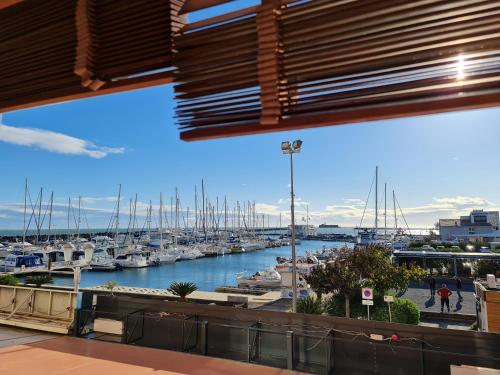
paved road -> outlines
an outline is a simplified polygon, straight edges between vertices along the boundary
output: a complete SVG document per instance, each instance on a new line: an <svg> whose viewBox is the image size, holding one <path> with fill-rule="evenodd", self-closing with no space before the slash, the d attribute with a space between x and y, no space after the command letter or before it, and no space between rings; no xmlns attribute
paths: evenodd
<svg viewBox="0 0 500 375"><path fill-rule="evenodd" d="M462 281L462 289L461 294L464 299L460 300L458 298L454 281L449 279L442 279L436 278L436 289L440 288L442 283L446 283L448 287L453 293L450 299L450 312L454 313L470 315L476 315L475 302L472 280ZM438 295L431 297L427 282L422 285L411 285L407 292L402 295L402 297L410 299L419 305L421 311L437 312L441 312L440 299Z"/></svg>

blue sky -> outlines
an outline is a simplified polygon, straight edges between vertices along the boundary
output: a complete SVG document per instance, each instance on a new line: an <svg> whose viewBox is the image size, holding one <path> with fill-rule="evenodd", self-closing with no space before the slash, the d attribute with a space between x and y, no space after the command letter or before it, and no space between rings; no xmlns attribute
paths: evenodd
<svg viewBox="0 0 500 375"><path fill-rule="evenodd" d="M28 177L32 196L43 185L46 195L53 190L59 204L64 205L68 197L84 196L84 208L94 209L91 226L106 225L119 184L123 185L123 206L127 206L129 198L138 193L140 202L146 203L151 199L157 205L161 190L168 205L177 185L183 207L194 207L194 186L204 178L210 200L227 195L230 202L250 200L257 203L259 212L272 215L271 222L276 221L280 211L286 216L288 211L289 177L288 161L280 152L280 141L302 138L304 151L295 158L296 192L301 212L308 203L313 223L329 222L345 225L358 224L373 177L375 165L379 166L380 192L387 181L389 191L394 190L411 226L432 225L438 217L452 217L473 208L498 208L500 204L498 167L500 163L500 109L489 109L299 131L189 143L181 141L173 119L173 94L171 85L66 103L4 114L0 131L0 167L4 178L0 191L0 228L19 228L23 225L16 203L22 203L24 178ZM66 224L62 211L58 218L60 227ZM33 134L24 132L25 128L38 128ZM39 129L54 132L40 136ZM62 134L81 140L66 139ZM371 222L372 209L367 216Z"/></svg>
<svg viewBox="0 0 500 375"><path fill-rule="evenodd" d="M300 219L308 204L312 223L326 222L347 225L359 224L376 165L380 168L380 192L387 181L389 192L394 189L411 227L431 225L440 217L453 217L474 208L494 209L500 207L499 143L500 139L500 109L489 109L282 133L188 143L179 140L179 133L174 122L173 86L164 86L48 106L4 114L0 128L0 168L3 182L0 187L0 228L22 228L23 178L28 177L32 196L42 185L47 193L53 190L60 210L55 220L58 227L66 226L63 206L69 197L82 197L93 227L107 225L119 184L123 185L124 205L137 192L142 210L150 198L156 205L161 190L167 204L177 185L183 207L194 207L194 185L205 179L210 200L227 195L230 202L250 200L256 202L258 211L272 216L271 223L276 223L279 211L288 216L289 178L288 160L280 153L280 141L300 138L304 141L302 153L296 157L296 191ZM221 8L196 15L194 19L219 12ZM373 216L373 209L366 214L369 225Z"/></svg>

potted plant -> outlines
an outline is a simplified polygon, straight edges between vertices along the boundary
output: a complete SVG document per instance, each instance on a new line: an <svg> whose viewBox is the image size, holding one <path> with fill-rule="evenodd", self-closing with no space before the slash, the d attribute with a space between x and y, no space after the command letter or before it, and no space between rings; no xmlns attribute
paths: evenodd
<svg viewBox="0 0 500 375"><path fill-rule="evenodd" d="M187 300L186 296L197 290L198 288L196 284L192 282L173 282L168 289L169 291L175 295L180 297L179 301L184 302L188 301Z"/></svg>

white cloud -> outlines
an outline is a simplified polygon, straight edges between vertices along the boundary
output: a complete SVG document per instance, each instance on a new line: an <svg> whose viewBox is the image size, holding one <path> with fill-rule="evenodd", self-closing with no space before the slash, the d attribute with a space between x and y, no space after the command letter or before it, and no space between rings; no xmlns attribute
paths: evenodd
<svg viewBox="0 0 500 375"><path fill-rule="evenodd" d="M357 198L344 198L343 201L347 204L354 206L365 206L366 202L364 200Z"/></svg>
<svg viewBox="0 0 500 375"><path fill-rule="evenodd" d="M89 141L60 133L34 128L21 128L4 125L0 113L0 141L21 146L38 148L47 151L60 154L77 155L82 155L97 159L102 158L110 154L121 154L125 152L125 149L121 147L117 148L98 146Z"/></svg>

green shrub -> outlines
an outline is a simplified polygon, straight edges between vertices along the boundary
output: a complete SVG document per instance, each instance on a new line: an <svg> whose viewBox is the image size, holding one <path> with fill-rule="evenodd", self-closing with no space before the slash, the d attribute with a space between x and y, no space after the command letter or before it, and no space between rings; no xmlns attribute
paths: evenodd
<svg viewBox="0 0 500 375"><path fill-rule="evenodd" d="M113 291L118 285L119 284L115 281L107 281L103 286L103 287L111 292L111 295L113 295Z"/></svg>
<svg viewBox="0 0 500 375"><path fill-rule="evenodd" d="M311 296L308 296L308 297L304 299L300 299L297 304L297 312L301 313L310 314L322 314L324 309L321 300Z"/></svg>
<svg viewBox="0 0 500 375"><path fill-rule="evenodd" d="M324 302L324 309L327 314L334 316L345 317L345 299L341 296L336 295L331 297ZM350 308L351 312L350 317L354 319L367 317L366 307L362 305L361 298L361 290L350 300Z"/></svg>
<svg viewBox="0 0 500 375"><path fill-rule="evenodd" d="M14 286L19 284L19 279L12 275L8 274L6 275L1 275L0 278L0 285L3 285Z"/></svg>
<svg viewBox="0 0 500 375"><path fill-rule="evenodd" d="M44 284L49 284L53 283L53 277L47 274L43 274L45 275L41 275L27 276L25 280L27 284L35 284L37 288Z"/></svg>
<svg viewBox="0 0 500 375"><path fill-rule="evenodd" d="M404 298L395 298L394 302L391 304L391 308L392 322L398 323L409 324L413 324L418 325L420 321L420 312L418 306L414 302ZM386 305L385 308L387 311L387 319L388 317L388 309Z"/></svg>
<svg viewBox="0 0 500 375"><path fill-rule="evenodd" d="M418 306L413 302L407 299L401 298L395 298L393 303L391 303L391 308L392 322L407 324L419 324L420 320L420 314ZM374 305L370 307L370 317L372 320L383 321L389 321L389 315L387 303L383 301L383 296L375 295L374 301ZM338 296L334 296L325 302L325 311L330 315L343 317L345 314L344 299ZM359 319L357 318L367 319L367 307L363 305L360 296L351 300L351 318Z"/></svg>
<svg viewBox="0 0 500 375"><path fill-rule="evenodd" d="M474 276L476 277L485 278L487 274L492 274L497 276L495 277L500 277L500 262L487 260L484 260L476 262L474 269Z"/></svg>
<svg viewBox="0 0 500 375"><path fill-rule="evenodd" d="M198 288L196 284L192 282L172 282L168 290L175 295L180 297L180 301L182 302L186 302L187 301L186 297L190 294L197 290Z"/></svg>

